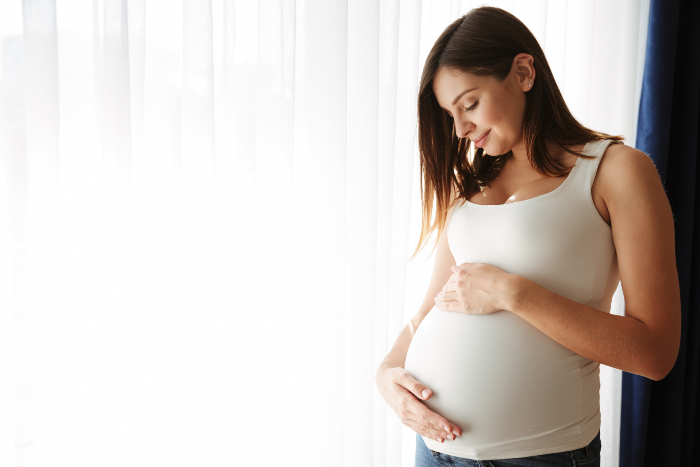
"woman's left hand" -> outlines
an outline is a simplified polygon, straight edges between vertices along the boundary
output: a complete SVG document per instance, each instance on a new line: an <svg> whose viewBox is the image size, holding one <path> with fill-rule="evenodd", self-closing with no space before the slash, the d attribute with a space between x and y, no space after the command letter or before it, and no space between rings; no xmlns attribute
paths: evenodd
<svg viewBox="0 0 700 467"><path fill-rule="evenodd" d="M516 275L510 274L499 268L489 264L481 263L464 263L458 266L451 266L454 272L442 290L435 299L437 308L443 311L454 311L469 314L488 314L507 309L516 291L514 287Z"/></svg>

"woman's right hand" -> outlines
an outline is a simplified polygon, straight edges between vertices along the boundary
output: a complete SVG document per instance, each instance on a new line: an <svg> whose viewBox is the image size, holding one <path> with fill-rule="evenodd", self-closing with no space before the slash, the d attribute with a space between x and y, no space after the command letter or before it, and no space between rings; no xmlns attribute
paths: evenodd
<svg viewBox="0 0 700 467"><path fill-rule="evenodd" d="M380 393L386 402L394 411L404 425L425 437L442 442L445 438L453 440L462 433L461 428L426 407L421 401L429 399L432 395L432 391L413 377L408 371L400 367L387 368L381 365L375 375L375 381Z"/></svg>

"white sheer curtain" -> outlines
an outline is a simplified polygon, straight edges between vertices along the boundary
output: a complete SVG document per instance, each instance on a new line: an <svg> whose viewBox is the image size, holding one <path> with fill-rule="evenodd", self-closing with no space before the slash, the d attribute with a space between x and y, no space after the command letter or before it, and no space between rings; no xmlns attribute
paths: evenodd
<svg viewBox="0 0 700 467"><path fill-rule="evenodd" d="M116 0L16 0L0 5L0 466L183 465L413 466L414 433L402 425L374 388L374 370L423 299L433 265L427 253L408 264L419 230L415 101L419 77L427 53L440 32L459 15L484 4L503 7L524 21L542 44L573 115L594 129L627 136L626 144L634 145L649 1L472 1ZM603 465L617 467L620 371L603 367L601 374ZM618 289L613 312L623 314L623 301Z"/></svg>

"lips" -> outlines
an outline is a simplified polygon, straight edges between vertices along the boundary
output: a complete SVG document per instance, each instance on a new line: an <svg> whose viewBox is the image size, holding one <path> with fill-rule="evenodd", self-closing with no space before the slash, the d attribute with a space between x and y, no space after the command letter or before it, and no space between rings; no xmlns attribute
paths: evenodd
<svg viewBox="0 0 700 467"><path fill-rule="evenodd" d="M489 130L477 138L472 140L477 147L481 147L484 141L485 137L487 137L490 132L490 130Z"/></svg>

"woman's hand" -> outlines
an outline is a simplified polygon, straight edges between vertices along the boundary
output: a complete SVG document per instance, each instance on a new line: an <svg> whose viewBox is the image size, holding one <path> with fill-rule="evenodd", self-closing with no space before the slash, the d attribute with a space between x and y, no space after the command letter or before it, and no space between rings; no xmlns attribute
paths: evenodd
<svg viewBox="0 0 700 467"><path fill-rule="evenodd" d="M380 365L375 375L375 380L380 393L386 402L394 411L404 425L425 437L442 442L446 439L454 440L461 432L461 428L434 412L428 409L419 399L426 400L431 397L432 391L418 381L407 371L400 367L387 368Z"/></svg>
<svg viewBox="0 0 700 467"><path fill-rule="evenodd" d="M453 273L444 287L435 299L436 307L443 311L454 311L469 314L488 314L507 309L516 293L514 280L516 276L492 265L483 263L464 263L458 266L452 266Z"/></svg>

